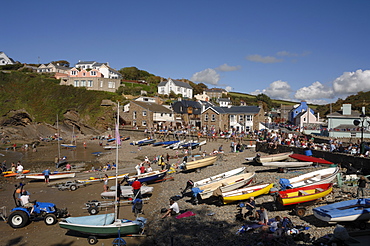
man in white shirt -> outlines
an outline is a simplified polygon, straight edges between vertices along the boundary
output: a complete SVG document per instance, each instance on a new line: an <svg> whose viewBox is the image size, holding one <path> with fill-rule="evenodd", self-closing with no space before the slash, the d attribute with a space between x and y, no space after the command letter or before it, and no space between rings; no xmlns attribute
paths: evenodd
<svg viewBox="0 0 370 246"><path fill-rule="evenodd" d="M162 217L163 218L173 216L179 214L180 210L179 209L178 203L173 200L174 199L170 199L170 207L167 211Z"/></svg>
<svg viewBox="0 0 370 246"><path fill-rule="evenodd" d="M32 213L34 209L34 204L29 201L29 193L28 195L27 191L22 191L22 193L19 199L20 199L21 203L22 206L26 208L31 208L30 214L31 213Z"/></svg>
<svg viewBox="0 0 370 246"><path fill-rule="evenodd" d="M23 167L19 162L17 168L17 173L23 173Z"/></svg>

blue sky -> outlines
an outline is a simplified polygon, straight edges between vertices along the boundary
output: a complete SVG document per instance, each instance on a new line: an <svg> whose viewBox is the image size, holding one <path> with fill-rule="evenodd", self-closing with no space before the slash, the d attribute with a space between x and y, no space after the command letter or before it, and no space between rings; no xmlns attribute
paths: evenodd
<svg viewBox="0 0 370 246"><path fill-rule="evenodd" d="M2 10L0 49L13 59L25 63L46 63L57 60L67 60L73 65L80 60L94 60L100 62L109 62L111 67L117 69L133 66L165 78L182 79L189 79L195 82L204 82L209 88L218 87L233 91L253 94L264 93L272 98L298 101L303 100L315 103L326 103L362 91L370 91L370 13L370 1L365 0L345 1L340 0L310 1L241 0L219 1L190 0L186 1L161 0L153 1L69 1L32 1L18 0L1 3Z"/></svg>

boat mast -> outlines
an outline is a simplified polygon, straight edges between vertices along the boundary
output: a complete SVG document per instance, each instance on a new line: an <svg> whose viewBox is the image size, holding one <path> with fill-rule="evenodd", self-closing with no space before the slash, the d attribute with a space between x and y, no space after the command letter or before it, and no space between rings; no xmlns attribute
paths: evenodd
<svg viewBox="0 0 370 246"><path fill-rule="evenodd" d="M61 156L60 158L61 153L60 148L60 137L59 126L58 121L59 121L58 117L58 113L57 116L57 123L56 121L57 127L57 133L58 149L58 161L60 161L60 160Z"/></svg>
<svg viewBox="0 0 370 246"><path fill-rule="evenodd" d="M117 195L118 185L120 185L118 181L118 151L120 142L119 125L119 103L118 101L117 108L117 116L115 129L116 129L115 135L116 141L116 174L115 172L116 177L115 186L116 184L116 189L115 200L116 198L115 207L115 219L118 219L118 199Z"/></svg>

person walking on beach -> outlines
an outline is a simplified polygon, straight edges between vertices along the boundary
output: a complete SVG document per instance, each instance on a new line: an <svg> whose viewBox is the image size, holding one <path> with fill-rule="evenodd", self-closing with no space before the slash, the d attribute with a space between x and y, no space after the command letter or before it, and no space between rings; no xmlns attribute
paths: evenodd
<svg viewBox="0 0 370 246"><path fill-rule="evenodd" d="M365 190L367 182L366 178L363 176L361 176L357 183L358 183L357 194L357 196L358 198L361 192L362 196L363 198L366 195L364 190Z"/></svg>
<svg viewBox="0 0 370 246"><path fill-rule="evenodd" d="M57 169L58 168L58 164L59 160L58 156L55 156L54 162Z"/></svg>
<svg viewBox="0 0 370 246"><path fill-rule="evenodd" d="M42 172L44 175L45 183L49 183L50 170L48 168Z"/></svg>
<svg viewBox="0 0 370 246"><path fill-rule="evenodd" d="M105 174L104 179L104 185L103 186L104 192L107 192L108 190L108 176L109 175Z"/></svg>

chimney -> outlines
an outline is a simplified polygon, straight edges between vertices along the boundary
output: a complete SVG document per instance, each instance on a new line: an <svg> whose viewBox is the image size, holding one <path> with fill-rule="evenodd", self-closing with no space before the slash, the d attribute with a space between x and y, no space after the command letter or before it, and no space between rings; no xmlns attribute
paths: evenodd
<svg viewBox="0 0 370 246"><path fill-rule="evenodd" d="M351 115L351 104L343 104L342 107L342 114L345 115Z"/></svg>

